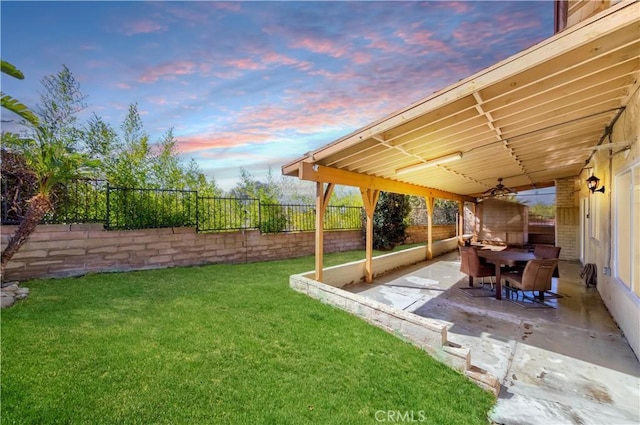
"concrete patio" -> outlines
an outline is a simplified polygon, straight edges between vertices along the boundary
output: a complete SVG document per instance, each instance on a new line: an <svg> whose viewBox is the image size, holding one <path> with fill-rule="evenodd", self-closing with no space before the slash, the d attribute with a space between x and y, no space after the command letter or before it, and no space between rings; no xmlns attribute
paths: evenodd
<svg viewBox="0 0 640 425"><path fill-rule="evenodd" d="M560 279L553 278L553 291L564 297L547 301L556 308L524 308L511 302L505 297L500 302L493 297L471 297L458 288L467 286L467 277L459 272L460 262L456 251L432 260L378 277L373 284L350 284L341 289L426 318L441 320L448 324L448 340L470 349L473 364L496 376L502 384L497 403L490 413L490 420L499 424L640 424L640 364L621 331L613 321L596 290L585 286L579 276L581 265L576 262L560 261Z"/></svg>

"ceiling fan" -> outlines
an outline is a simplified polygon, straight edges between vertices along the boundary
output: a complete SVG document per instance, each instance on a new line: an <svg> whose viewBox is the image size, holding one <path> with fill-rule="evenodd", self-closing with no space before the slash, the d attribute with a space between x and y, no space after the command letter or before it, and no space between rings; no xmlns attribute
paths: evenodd
<svg viewBox="0 0 640 425"><path fill-rule="evenodd" d="M503 178L498 178L498 184L494 187L484 192L480 197L482 199L500 197L513 194L517 194L517 191L511 188L507 187L502 184Z"/></svg>

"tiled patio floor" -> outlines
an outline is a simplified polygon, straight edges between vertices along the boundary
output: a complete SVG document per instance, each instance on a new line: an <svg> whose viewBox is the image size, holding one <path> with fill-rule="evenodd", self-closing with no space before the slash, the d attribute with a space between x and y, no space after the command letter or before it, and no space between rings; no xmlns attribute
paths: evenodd
<svg viewBox="0 0 640 425"><path fill-rule="evenodd" d="M503 424L613 424L640 423L640 364L621 332L610 316L596 290L585 286L578 274L581 268L580 263L560 261L560 279L554 279L554 291L564 297L547 301L557 308L526 309L503 298L500 302L493 297L470 297L458 288L467 286L467 277L460 273L458 254L454 252L420 264L379 277L373 284L348 285L344 289L422 316L441 320L447 323L449 339L471 349L471 363L496 375L503 385L497 403L490 415L492 422Z"/></svg>

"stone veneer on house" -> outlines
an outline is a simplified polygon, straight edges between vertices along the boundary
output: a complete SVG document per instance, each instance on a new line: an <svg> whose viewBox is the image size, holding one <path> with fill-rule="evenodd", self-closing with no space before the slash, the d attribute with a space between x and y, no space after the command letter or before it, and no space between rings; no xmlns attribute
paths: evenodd
<svg viewBox="0 0 640 425"><path fill-rule="evenodd" d="M559 179L555 181L556 193L556 198L555 202L556 206L556 246L561 246L560 259L567 260L575 260L579 259L579 248L578 244L579 240L579 207L577 195L578 190L576 186L577 183L574 177L569 178Z"/></svg>

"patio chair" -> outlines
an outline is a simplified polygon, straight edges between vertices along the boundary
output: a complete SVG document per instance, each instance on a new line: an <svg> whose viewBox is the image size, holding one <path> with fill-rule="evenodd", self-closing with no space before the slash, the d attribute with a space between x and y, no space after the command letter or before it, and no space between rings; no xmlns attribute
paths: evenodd
<svg viewBox="0 0 640 425"><path fill-rule="evenodd" d="M461 260L460 271L469 276L469 288L473 288L473 279L478 277L483 278L482 282L482 286L484 286L484 277L490 277L495 276L495 267L482 261L481 260L477 253L478 247L470 246L459 246L460 256ZM491 282L492 286L493 282Z"/></svg>
<svg viewBox="0 0 640 425"><path fill-rule="evenodd" d="M551 245L536 244L533 251L534 255L538 258L545 259L558 259L562 247L558 247ZM515 273L522 273L524 270L524 266L511 266L507 267L507 271ZM553 277L560 277L557 265L553 273Z"/></svg>
<svg viewBox="0 0 640 425"><path fill-rule="evenodd" d="M505 280L508 286L505 286L509 294L511 300L511 291L522 291L524 300L526 291L531 291L534 297L529 299L543 303L545 291L551 290L551 283L553 272L557 265L558 259L535 259L528 261L522 273L516 272L506 272L501 275ZM518 293L516 293L516 301L518 298ZM539 294L535 296L535 291Z"/></svg>
<svg viewBox="0 0 640 425"><path fill-rule="evenodd" d="M534 247L534 256L545 259L558 259L562 247L557 247L552 245L548 245L536 244ZM560 277L557 265L553 273L553 277Z"/></svg>

